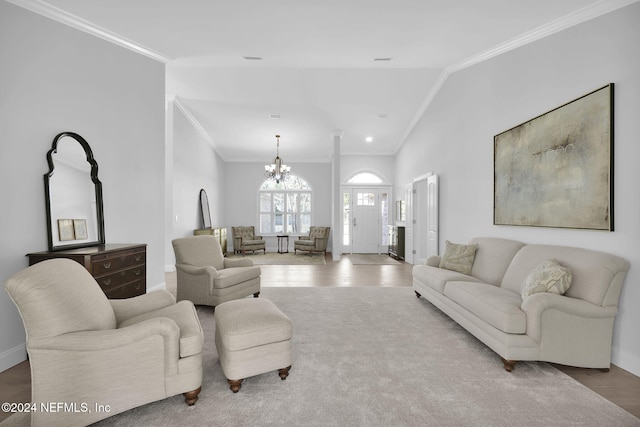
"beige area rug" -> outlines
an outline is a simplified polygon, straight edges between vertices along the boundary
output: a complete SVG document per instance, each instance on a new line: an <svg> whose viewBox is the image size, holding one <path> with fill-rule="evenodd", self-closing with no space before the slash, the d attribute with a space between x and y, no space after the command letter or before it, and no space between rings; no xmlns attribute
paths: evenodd
<svg viewBox="0 0 640 427"><path fill-rule="evenodd" d="M401 264L401 262L385 254L347 254L343 256L348 258L350 262L354 265L397 265Z"/></svg>
<svg viewBox="0 0 640 427"><path fill-rule="evenodd" d="M180 395L134 409L99 422L95 426L304 426L365 426L369 427L408 426L640 426L640 420L546 363L519 362L512 373L506 372L499 357L425 300L416 298L411 288L262 288L261 297L271 299L294 323L292 368L286 381L281 381L275 371L246 379L237 395L231 392L221 370L213 339L215 327L211 307L197 307L205 334L204 379L199 401L192 408L185 405Z"/></svg>
<svg viewBox="0 0 640 427"><path fill-rule="evenodd" d="M292 252L282 254L275 252L258 252L255 254L249 254L245 255L237 254L227 254L227 258L234 259L246 257L246 258L252 259L255 265L326 265L325 255L320 253L311 256L306 252L300 252L296 254Z"/></svg>

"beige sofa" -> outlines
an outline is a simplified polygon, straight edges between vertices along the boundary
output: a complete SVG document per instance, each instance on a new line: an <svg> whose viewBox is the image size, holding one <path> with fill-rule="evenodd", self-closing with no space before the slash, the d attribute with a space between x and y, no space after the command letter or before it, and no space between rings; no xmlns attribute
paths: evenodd
<svg viewBox="0 0 640 427"><path fill-rule="evenodd" d="M413 287L417 296L425 298L498 354L503 360L505 369L511 372L517 360L544 361L573 366L606 369L610 367L613 326L622 285L630 264L623 259L606 253L572 247L526 244L511 240L495 238L476 238L470 243L478 245L470 276L439 267L441 257L429 257L424 264L413 266ZM565 295L550 293L538 293L522 298L521 289L527 277L540 263L554 258L572 273L571 285Z"/></svg>

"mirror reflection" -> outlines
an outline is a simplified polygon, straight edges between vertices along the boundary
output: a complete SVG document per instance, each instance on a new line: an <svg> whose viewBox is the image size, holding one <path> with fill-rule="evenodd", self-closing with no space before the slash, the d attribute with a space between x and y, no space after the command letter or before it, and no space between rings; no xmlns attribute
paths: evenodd
<svg viewBox="0 0 640 427"><path fill-rule="evenodd" d="M55 136L51 150L47 154L50 170L45 176L45 187L47 202L47 215L49 234L49 249L54 250L97 245L104 243L104 229L102 213L101 184L97 176L97 166L88 143L78 135L70 132L66 132Z"/></svg>

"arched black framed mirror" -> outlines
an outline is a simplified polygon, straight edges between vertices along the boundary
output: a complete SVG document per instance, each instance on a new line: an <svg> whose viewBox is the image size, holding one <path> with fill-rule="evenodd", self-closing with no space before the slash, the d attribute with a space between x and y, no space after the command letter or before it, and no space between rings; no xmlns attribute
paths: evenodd
<svg viewBox="0 0 640 427"><path fill-rule="evenodd" d="M46 154L49 170L44 176L49 251L51 251L101 245L105 243L102 191L102 186L98 176L98 165L93 156L92 150L85 139L73 132L62 132L54 137L51 149Z"/></svg>
<svg viewBox="0 0 640 427"><path fill-rule="evenodd" d="M207 193L204 189L200 189L200 204L203 222L203 228L206 229L211 228L211 222L210 211Z"/></svg>

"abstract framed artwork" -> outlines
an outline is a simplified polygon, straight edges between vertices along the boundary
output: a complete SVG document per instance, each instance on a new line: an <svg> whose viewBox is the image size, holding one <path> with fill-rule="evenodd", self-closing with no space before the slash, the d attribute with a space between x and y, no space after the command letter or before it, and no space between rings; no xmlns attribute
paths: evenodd
<svg viewBox="0 0 640 427"><path fill-rule="evenodd" d="M613 151L614 147L613 116L614 85L611 83L504 132L494 136L494 225L504 225L587 229L613 231Z"/></svg>

